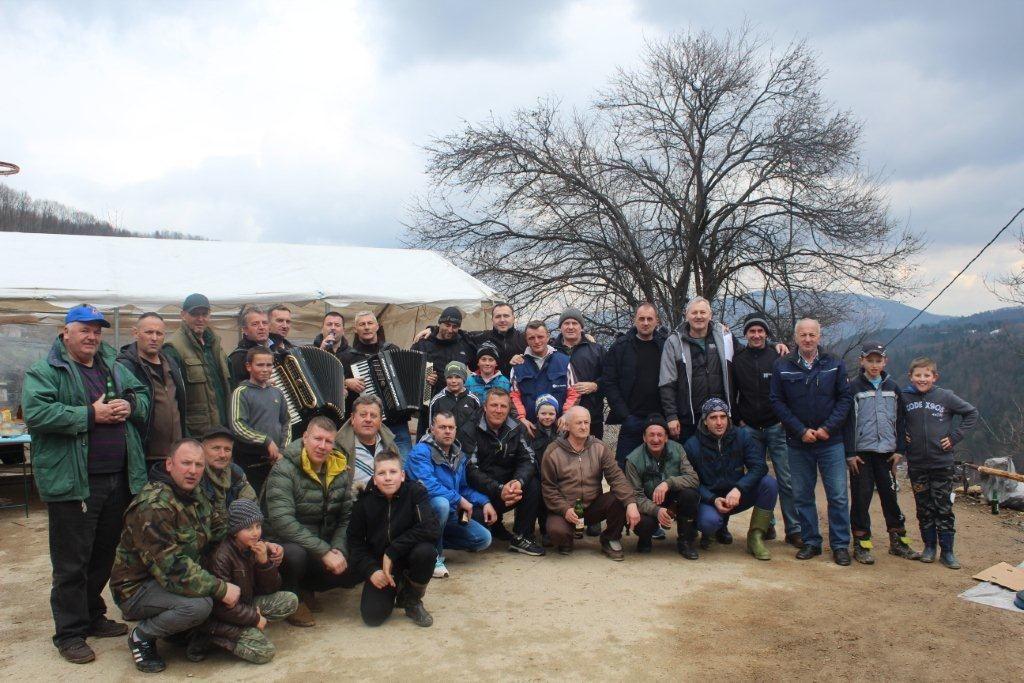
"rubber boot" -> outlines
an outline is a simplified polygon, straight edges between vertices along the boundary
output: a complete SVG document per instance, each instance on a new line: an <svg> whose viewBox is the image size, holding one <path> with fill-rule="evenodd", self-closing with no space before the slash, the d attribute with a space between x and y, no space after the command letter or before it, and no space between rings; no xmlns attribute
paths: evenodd
<svg viewBox="0 0 1024 683"><path fill-rule="evenodd" d="M871 552L873 545L870 536L854 537L853 550L854 559L861 564L870 565L874 565L875 559Z"/></svg>
<svg viewBox="0 0 1024 683"><path fill-rule="evenodd" d="M955 556L953 548L954 546L954 532L944 532L939 535L939 543L941 550L939 561L943 565L950 569L960 569L961 565Z"/></svg>
<svg viewBox="0 0 1024 683"><path fill-rule="evenodd" d="M924 549L919 559L922 563L933 563L936 557L937 533L934 527L921 529L922 537L924 544Z"/></svg>
<svg viewBox="0 0 1024 683"><path fill-rule="evenodd" d="M890 543L889 554L899 557L911 560L920 560L921 554L910 547L908 538L905 530L895 530L889 532Z"/></svg>
<svg viewBox="0 0 1024 683"><path fill-rule="evenodd" d="M689 560L697 560L699 557L697 539L697 531L695 521L691 519L679 518L677 521L678 526L677 549L680 555Z"/></svg>
<svg viewBox="0 0 1024 683"><path fill-rule="evenodd" d="M426 585L417 583L406 579L396 600L396 606L404 607L406 616L410 618L417 626L426 627L432 626L433 618L425 608L422 601L425 594Z"/></svg>
<svg viewBox="0 0 1024 683"><path fill-rule="evenodd" d="M764 539L772 520L772 511L754 507L752 512L750 526L747 535L747 547L757 560L770 560L772 556L764 544Z"/></svg>

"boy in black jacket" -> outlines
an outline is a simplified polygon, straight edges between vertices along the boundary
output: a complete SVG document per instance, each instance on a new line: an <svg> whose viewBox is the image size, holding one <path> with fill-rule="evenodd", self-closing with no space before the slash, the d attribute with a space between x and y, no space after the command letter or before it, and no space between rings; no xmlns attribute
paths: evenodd
<svg viewBox="0 0 1024 683"><path fill-rule="evenodd" d="M386 620L396 606L404 608L406 614L417 626L430 627L434 621L422 603L426 587L433 573L436 557L436 542L441 531L425 488L418 482L406 482L401 456L392 449L375 455L373 478L353 507L348 529L349 561L354 570L365 578L360 607L361 616L368 626L378 626Z"/></svg>
<svg viewBox="0 0 1024 683"><path fill-rule="evenodd" d="M903 515L897 499L897 489L893 469L905 447L905 405L898 385L884 370L887 359L884 345L878 342L868 342L862 346L860 357L861 374L850 383L853 402L851 414L845 425L846 460L851 474L851 521L854 559L863 564L873 564L869 509L874 490L877 487L890 541L889 554L913 560L921 557L909 545Z"/></svg>

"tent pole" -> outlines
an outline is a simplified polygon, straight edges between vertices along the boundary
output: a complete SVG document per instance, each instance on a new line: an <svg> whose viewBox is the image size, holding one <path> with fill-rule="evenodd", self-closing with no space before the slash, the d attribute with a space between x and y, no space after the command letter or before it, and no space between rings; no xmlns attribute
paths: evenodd
<svg viewBox="0 0 1024 683"><path fill-rule="evenodd" d="M115 349L120 349L120 307L114 307L114 333Z"/></svg>

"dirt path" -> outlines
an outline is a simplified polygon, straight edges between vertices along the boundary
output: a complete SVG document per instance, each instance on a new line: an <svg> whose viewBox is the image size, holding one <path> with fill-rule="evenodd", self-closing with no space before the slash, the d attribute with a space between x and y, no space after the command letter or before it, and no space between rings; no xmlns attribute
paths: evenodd
<svg viewBox="0 0 1024 683"><path fill-rule="evenodd" d="M890 557L880 539L877 565L841 568L822 558L799 563L788 546L772 542L773 562L757 562L743 551L746 514L732 521L735 545L711 549L697 563L679 559L671 541L657 544L653 555L640 558L630 551L624 563L612 563L599 554L590 538L570 557L526 558L493 548L480 556L450 553L452 578L431 583L426 602L437 622L432 629L419 629L399 615L377 630L364 627L358 617L358 590L325 594L317 628L300 630L281 623L270 628L279 653L272 664L258 668L217 652L201 665L188 662L177 648L161 645L170 666L164 678L218 678L222 680L311 680L333 678L423 679L460 678L608 680L626 677L667 678L729 677L738 681L790 679L1023 680L1024 667L1019 654L1024 637L1023 616L959 600L955 595L974 584L969 575L1000 560L1018 563L1024 554L1024 532L988 514L985 508L957 503L959 554L966 569L958 572ZM37 507L28 521L16 511L0 512L0 677L7 679L120 680L137 677L122 639L91 641L99 656L91 665L75 666L62 662L49 641L52 625L48 605L49 570L45 513ZM904 486L904 511L914 510Z"/></svg>

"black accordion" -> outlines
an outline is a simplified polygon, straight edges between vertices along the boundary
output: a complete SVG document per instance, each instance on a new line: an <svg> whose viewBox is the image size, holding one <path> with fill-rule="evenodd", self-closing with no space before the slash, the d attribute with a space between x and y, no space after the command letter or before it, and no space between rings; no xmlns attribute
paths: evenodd
<svg viewBox="0 0 1024 683"><path fill-rule="evenodd" d="M291 425L308 422L313 417L322 415L331 418L339 428L344 421L345 407L344 365L334 355L313 346L301 346L288 349L275 355L275 365L270 382L283 392Z"/></svg>
<svg viewBox="0 0 1024 683"><path fill-rule="evenodd" d="M418 351L395 349L386 349L378 354L351 364L353 377L364 381L364 394L377 396L383 402L385 418L393 419L407 417L418 411L431 394L426 384L427 362L424 354Z"/></svg>

